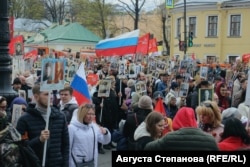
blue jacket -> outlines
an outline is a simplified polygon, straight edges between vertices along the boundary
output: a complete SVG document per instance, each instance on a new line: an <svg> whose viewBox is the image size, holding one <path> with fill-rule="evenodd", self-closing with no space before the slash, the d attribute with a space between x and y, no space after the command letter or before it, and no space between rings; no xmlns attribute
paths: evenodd
<svg viewBox="0 0 250 167"><path fill-rule="evenodd" d="M67 124L66 119L63 113L60 113L58 109L51 107L51 113L49 121L49 125L50 137L48 140L47 146L46 163L46 167L69 167L69 137ZM44 143L40 142L39 136L40 138L41 131L45 129L46 122L45 121L38 110L36 109L34 105L30 105L25 113L19 119L16 128L22 136L27 134L28 138L27 142L31 147L39 158L42 163L43 153Z"/></svg>

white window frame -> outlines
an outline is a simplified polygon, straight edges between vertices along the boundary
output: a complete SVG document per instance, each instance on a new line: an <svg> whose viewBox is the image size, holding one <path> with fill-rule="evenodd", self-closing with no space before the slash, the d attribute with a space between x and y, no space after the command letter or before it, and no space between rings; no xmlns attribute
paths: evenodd
<svg viewBox="0 0 250 167"><path fill-rule="evenodd" d="M217 55L212 54L208 54L206 55L205 56L206 64L208 64L208 57L214 57L215 59L216 60L212 63L216 63L217 61Z"/></svg>
<svg viewBox="0 0 250 167"><path fill-rule="evenodd" d="M219 16L217 15L208 15L206 19L206 37L218 37L219 29ZM217 32L216 36L209 36L208 33L209 17L211 17L215 16L217 17Z"/></svg>
<svg viewBox="0 0 250 167"><path fill-rule="evenodd" d="M195 26L195 32L193 32L193 37L196 37L198 32L197 26L197 22L198 20L197 16L189 16L187 20L187 27L188 25L187 29L188 33L187 31L187 38L189 36L190 28L190 21L189 23L190 18L194 18L192 17L196 18L195 21L196 21Z"/></svg>
<svg viewBox="0 0 250 167"><path fill-rule="evenodd" d="M230 54L231 55L227 55L227 61L230 65L231 64L229 60L230 60L230 57L235 57L235 59L238 57L240 57L240 55ZM234 62L235 62L235 61L234 60Z"/></svg>
<svg viewBox="0 0 250 167"><path fill-rule="evenodd" d="M176 38L179 39L179 35L183 34L181 32L181 27L182 23L181 25L182 21L182 18L180 17L176 19ZM178 34L178 21L180 18L180 34Z"/></svg>
<svg viewBox="0 0 250 167"><path fill-rule="evenodd" d="M228 30L227 34L229 34L226 36L231 37L241 37L242 31L242 19L243 21L242 16L243 18L242 14L238 13L231 13L233 14L229 14L228 17ZM231 16L233 15L240 15L240 31L239 36L232 36L230 35L231 27Z"/></svg>

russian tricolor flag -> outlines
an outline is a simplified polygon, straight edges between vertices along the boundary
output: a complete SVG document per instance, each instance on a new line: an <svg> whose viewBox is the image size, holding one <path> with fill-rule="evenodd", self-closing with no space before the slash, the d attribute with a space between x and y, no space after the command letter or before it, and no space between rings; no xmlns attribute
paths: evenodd
<svg viewBox="0 0 250 167"><path fill-rule="evenodd" d="M71 86L73 90L73 95L76 99L78 103L78 105L89 103L91 102L91 99L90 94L88 88L87 82L85 74L84 66L84 62L83 64L82 62L79 68L74 76L74 77L71 83Z"/></svg>
<svg viewBox="0 0 250 167"><path fill-rule="evenodd" d="M139 34L139 30L133 30L135 31L128 32L116 37L103 40L100 41L96 46L96 55L99 56L111 56L118 55L120 56L128 54L133 54L136 52L136 48L138 43Z"/></svg>

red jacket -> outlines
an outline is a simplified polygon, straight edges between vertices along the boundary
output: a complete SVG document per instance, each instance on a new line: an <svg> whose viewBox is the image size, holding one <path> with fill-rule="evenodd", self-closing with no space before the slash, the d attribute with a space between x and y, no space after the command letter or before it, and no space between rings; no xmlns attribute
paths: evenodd
<svg viewBox="0 0 250 167"><path fill-rule="evenodd" d="M218 144L219 150L222 151L235 151L245 147L247 147L247 145L243 143L242 139L239 137L235 137L231 136L233 137L229 137L223 140L219 143Z"/></svg>

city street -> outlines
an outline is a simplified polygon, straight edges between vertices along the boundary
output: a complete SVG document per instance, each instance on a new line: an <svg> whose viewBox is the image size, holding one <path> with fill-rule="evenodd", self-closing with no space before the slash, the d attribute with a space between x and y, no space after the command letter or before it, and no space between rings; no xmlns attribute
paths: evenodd
<svg viewBox="0 0 250 167"><path fill-rule="evenodd" d="M106 154L99 154L98 163L98 167L111 167L112 165L112 158L111 160L112 156L112 150L108 150L104 149L105 153ZM113 150L115 150L114 148Z"/></svg>

